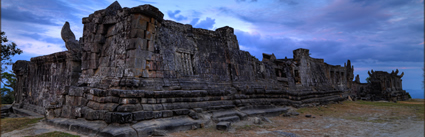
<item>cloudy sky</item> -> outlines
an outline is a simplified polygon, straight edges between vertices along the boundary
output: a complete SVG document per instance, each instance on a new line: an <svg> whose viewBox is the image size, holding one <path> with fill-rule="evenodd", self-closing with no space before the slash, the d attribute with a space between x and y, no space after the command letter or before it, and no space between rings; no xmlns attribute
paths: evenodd
<svg viewBox="0 0 425 137"><path fill-rule="evenodd" d="M248 51L257 58L262 59L262 53L273 53L279 58L287 57L292 58L292 51L298 48L305 48L310 49L311 56L315 58L323 58L327 63L335 65L342 65L350 58L355 70L355 75L359 74L361 81L365 82L368 70L375 70L390 71L398 68L401 72L405 72L403 79L403 88L409 92L415 98L424 98L422 86L424 59L424 0L289 0L185 0L124 0L118 0L122 7L132 7L145 4L150 4L160 9L164 14L164 18L170 20L192 25L197 28L201 28L213 30L225 26L229 26L234 28L242 50ZM81 19L97 10L104 9L115 0L1 0L1 28L6 34L9 40L15 42L25 53L13 58L15 60L28 60L32 57L49 54L66 50L60 35L61 28L65 21L70 22L71 28L77 37L81 37L83 27Z"/></svg>

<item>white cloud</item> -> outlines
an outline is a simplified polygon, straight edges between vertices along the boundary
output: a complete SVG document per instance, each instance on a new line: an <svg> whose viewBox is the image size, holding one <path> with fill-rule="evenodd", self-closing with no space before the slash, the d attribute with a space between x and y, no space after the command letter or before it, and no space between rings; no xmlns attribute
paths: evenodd
<svg viewBox="0 0 425 137"><path fill-rule="evenodd" d="M15 40L15 43L19 46L17 47L21 49L25 52L30 54L39 55L44 55L51 54L57 52L64 51L67 49L62 48L63 45L56 44L42 41L31 39L33 38L23 37L21 39Z"/></svg>
<svg viewBox="0 0 425 137"><path fill-rule="evenodd" d="M63 26L42 25L33 23L24 23L12 21L5 20L2 25L9 27L3 27L7 37L9 42L13 42L17 44L18 48L20 48L25 53L32 54L37 56L50 54L66 50L64 41L62 41L60 32ZM60 41L59 43L51 40L56 39ZM81 34L82 33L76 33Z"/></svg>

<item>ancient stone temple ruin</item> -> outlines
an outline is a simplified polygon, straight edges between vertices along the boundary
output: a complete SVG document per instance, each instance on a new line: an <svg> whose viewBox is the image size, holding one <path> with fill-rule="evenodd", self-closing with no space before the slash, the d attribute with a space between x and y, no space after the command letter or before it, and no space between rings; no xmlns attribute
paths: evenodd
<svg viewBox="0 0 425 137"><path fill-rule="evenodd" d="M352 90L356 96L360 99L365 100L386 100L390 101L405 100L409 99L409 93L402 89L402 82L401 77L403 77L404 73L403 71L400 76L399 74L398 76L398 68L395 72L393 71L390 73L385 72L381 71L374 71L368 72L370 79L370 83L360 83L358 79L360 78L356 77L355 83L358 87Z"/></svg>
<svg viewBox="0 0 425 137"><path fill-rule="evenodd" d="M293 58L277 59L274 54L263 54L262 62L248 52L240 50L233 28L225 26L214 31L196 28L189 25L163 19L163 13L151 5L143 5L131 8L122 8L116 1L107 8L96 12L82 19L84 26L83 36L77 41L67 21L62 29L61 34L68 51L33 58L29 61L17 61L12 68L17 75L16 106L45 115L48 123L87 134L96 134L100 136L142 136L155 134L158 130L174 131L201 128L208 124L226 121L236 122L249 116L262 115L277 115L287 112L287 106L298 107L321 105L343 101L348 96L353 96L392 100L405 100L408 94L401 87L401 76L391 73L372 71L370 84L360 83L358 79L354 81L353 68L349 60L343 66L326 64L323 59L310 58L308 49L297 49L293 51Z"/></svg>

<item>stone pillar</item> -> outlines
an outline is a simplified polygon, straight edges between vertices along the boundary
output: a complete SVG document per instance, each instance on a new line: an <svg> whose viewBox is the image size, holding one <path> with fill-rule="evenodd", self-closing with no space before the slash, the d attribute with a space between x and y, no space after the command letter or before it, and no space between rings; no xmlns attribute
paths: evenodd
<svg viewBox="0 0 425 137"><path fill-rule="evenodd" d="M190 54L188 54L188 58L189 64L188 63L189 67L189 73L190 71L189 75L193 75L193 68L192 63L192 59Z"/></svg>

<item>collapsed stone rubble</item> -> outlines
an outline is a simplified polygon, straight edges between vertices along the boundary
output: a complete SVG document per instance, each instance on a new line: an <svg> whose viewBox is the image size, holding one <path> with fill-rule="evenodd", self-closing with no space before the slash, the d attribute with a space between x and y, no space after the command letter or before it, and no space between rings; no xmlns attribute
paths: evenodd
<svg viewBox="0 0 425 137"><path fill-rule="evenodd" d="M63 27L61 34L68 51L32 58L31 61L17 61L12 68L17 76L16 99L15 106L46 115L49 123L72 130L77 130L87 134L96 134L100 136L140 136L151 135L157 131L174 131L200 128L209 123L232 122L242 120L248 116L257 116L278 115L289 111L285 106L299 107L321 105L343 101L347 96L364 97L371 92L376 99L397 100L405 100L408 93L401 89L401 77L393 74L387 75L377 71L372 73L371 84L360 83L358 79L354 82L353 68L349 59L344 66L326 64L323 59L310 58L308 49L297 49L293 51L293 58L277 59L274 54L264 54L261 62L248 52L240 50L233 28L226 26L213 31L196 28L189 25L163 19L163 13L151 5L143 5L131 8L121 7L117 1L105 9L97 11L82 19L84 26L83 36L77 41L67 21Z"/></svg>

